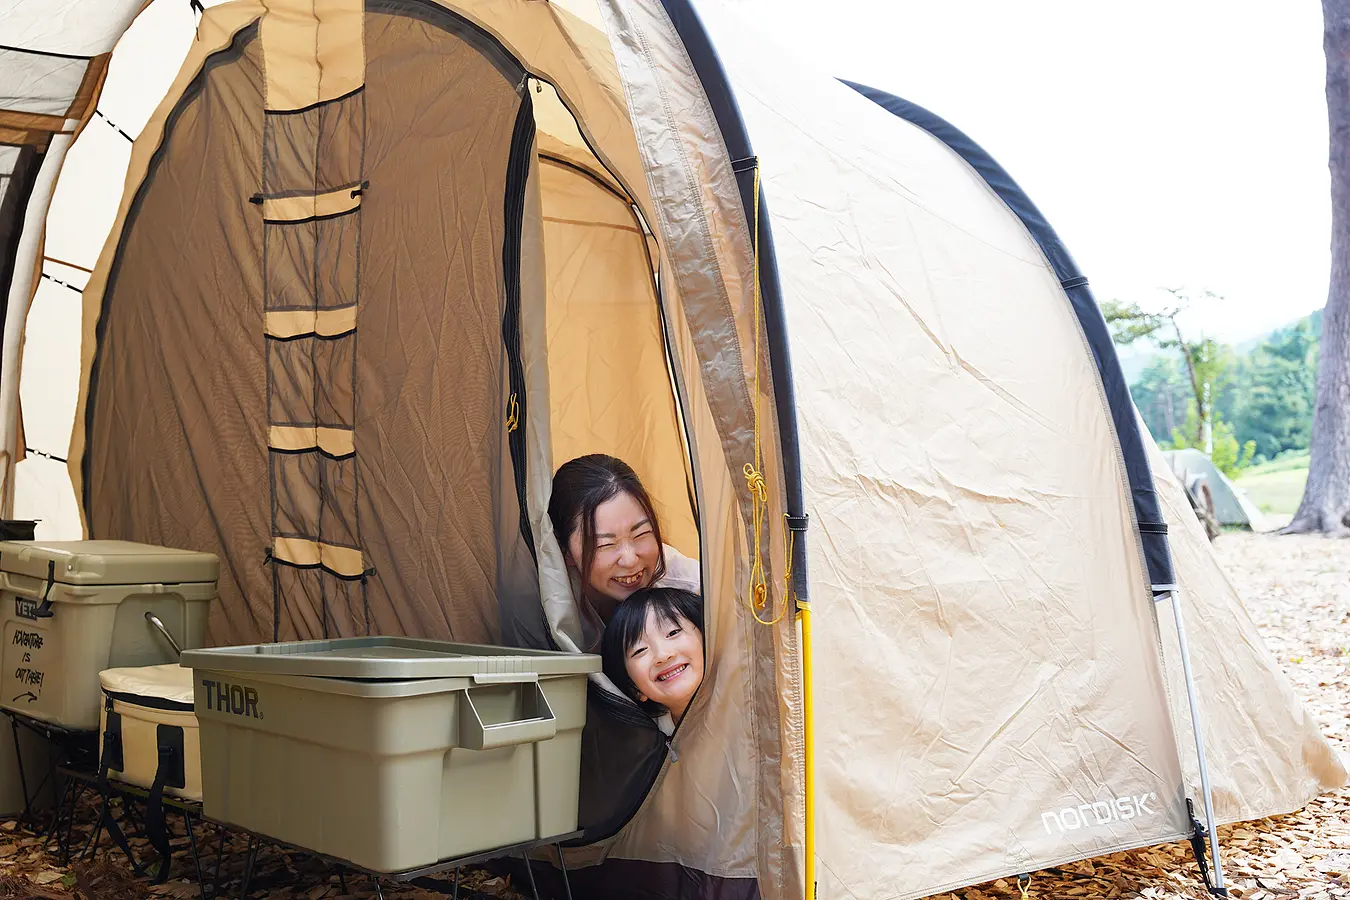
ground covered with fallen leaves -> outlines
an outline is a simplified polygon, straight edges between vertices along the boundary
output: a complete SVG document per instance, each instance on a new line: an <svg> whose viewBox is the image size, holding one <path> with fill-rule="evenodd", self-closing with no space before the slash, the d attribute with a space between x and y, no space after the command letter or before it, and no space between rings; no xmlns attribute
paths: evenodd
<svg viewBox="0 0 1350 900"><path fill-rule="evenodd" d="M1341 752L1350 756L1350 540L1231 533L1220 536L1214 544L1270 649L1308 707ZM1350 899L1350 789L1321 796L1298 813L1221 828L1220 836L1231 895L1241 900ZM63 867L44 847L44 840L9 821L0 823L0 898L119 900L198 897L191 856L185 849L177 854L171 881L158 887L132 875L122 854L105 838L91 861ZM1205 897L1188 844L1179 843L1120 853L1034 874L1029 891L1032 898L1147 898L1153 900ZM340 872L309 857L268 848L261 854L249 895L256 900L332 900L376 897L375 886L367 877ZM466 869L459 895L467 900L517 900L521 886L504 875ZM246 852L245 839L236 836L226 842L221 880L226 896L237 896ZM944 895L944 900L986 900L1020 896L1017 885L1007 879ZM383 897L429 900L449 895L447 883L410 885L383 884ZM197 832L208 876L215 863L215 832L200 826ZM91 798L84 800L74 843L82 848L95 809ZM144 839L133 839L133 851L148 861L151 855ZM179 845L187 845L180 819L176 819Z"/></svg>

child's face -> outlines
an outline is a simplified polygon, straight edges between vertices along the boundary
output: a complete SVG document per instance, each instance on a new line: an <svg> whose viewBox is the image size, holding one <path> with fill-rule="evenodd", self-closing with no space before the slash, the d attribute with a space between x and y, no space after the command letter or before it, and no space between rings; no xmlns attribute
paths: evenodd
<svg viewBox="0 0 1350 900"><path fill-rule="evenodd" d="M702 634L689 620L678 616L674 622L663 619L656 610L649 608L642 637L627 651L626 668L643 701L650 700L665 706L678 722L704 677L704 654Z"/></svg>

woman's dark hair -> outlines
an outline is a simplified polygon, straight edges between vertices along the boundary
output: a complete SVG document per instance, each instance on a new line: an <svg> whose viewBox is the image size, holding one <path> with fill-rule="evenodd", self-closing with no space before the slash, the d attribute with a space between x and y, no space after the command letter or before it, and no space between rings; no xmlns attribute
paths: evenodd
<svg viewBox="0 0 1350 900"><path fill-rule="evenodd" d="M651 499L633 469L622 460L603 454L592 454L573 459L561 466L554 475L548 511L557 540L566 554L573 534L579 527L581 534L581 559L573 560L581 573L583 595L588 587L588 577L596 555L596 538L595 517L598 506L622 493L627 493L640 505L649 520L658 547L663 545L659 523ZM652 577L653 583L665 575L664 552L658 558Z"/></svg>
<svg viewBox="0 0 1350 900"><path fill-rule="evenodd" d="M617 607L604 633L601 645L601 652L604 674L627 696L654 718L667 711L664 706L654 701L642 701L638 699L639 691L629 675L626 664L629 651L642 639L649 611L655 611L659 621L674 625L681 618L688 620L703 635L703 599L698 595L682 589L667 587L639 589Z"/></svg>

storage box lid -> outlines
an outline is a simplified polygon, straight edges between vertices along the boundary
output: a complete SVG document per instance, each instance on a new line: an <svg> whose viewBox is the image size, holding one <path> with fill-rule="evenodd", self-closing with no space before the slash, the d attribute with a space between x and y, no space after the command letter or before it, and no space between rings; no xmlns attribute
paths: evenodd
<svg viewBox="0 0 1350 900"><path fill-rule="evenodd" d="M219 562L213 554L114 540L92 540L88 541L0 541L0 570L46 580L50 573L55 582L74 585L109 584L167 584L218 581Z"/></svg>
<svg viewBox="0 0 1350 900"><path fill-rule="evenodd" d="M601 671L600 656L447 642L400 637L366 637L227 647L184 651L180 661L183 666L211 671L366 679L403 679L473 677L483 680L518 681L534 676L586 674Z"/></svg>

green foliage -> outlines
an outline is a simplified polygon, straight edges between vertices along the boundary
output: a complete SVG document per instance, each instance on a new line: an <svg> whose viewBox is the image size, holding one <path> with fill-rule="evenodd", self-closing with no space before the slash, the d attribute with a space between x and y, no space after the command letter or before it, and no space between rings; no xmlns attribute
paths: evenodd
<svg viewBox="0 0 1350 900"><path fill-rule="evenodd" d="M1184 292L1173 290L1176 305L1159 313L1146 313L1137 304L1108 301L1102 308L1117 344L1127 345L1145 339L1166 352L1155 357L1130 388L1146 426L1158 441L1176 447L1205 448L1205 421L1211 422L1214 463L1230 477L1254 462L1263 462L1308 448L1316 393L1316 373L1321 327L1321 311L1243 347L1244 353L1210 339L1187 340L1176 319L1192 298Z"/></svg>
<svg viewBox="0 0 1350 900"><path fill-rule="evenodd" d="M1101 307L1115 344L1125 346L1132 344L1141 339L1153 339L1159 342L1159 333L1169 322L1169 317L1164 314L1154 314L1143 311L1137 303L1126 304L1117 300L1107 300L1102 303Z"/></svg>
<svg viewBox="0 0 1350 900"><path fill-rule="evenodd" d="M1239 443L1233 426L1216 415L1213 423L1212 436L1213 451L1210 457L1215 466L1230 479L1235 479L1252 464L1256 451L1255 441L1249 440L1243 444ZM1163 445L1164 449L1180 449L1193 448L1205 451L1205 440L1192 441L1191 436L1200 426L1193 405L1189 411L1186 427L1173 430L1171 442Z"/></svg>
<svg viewBox="0 0 1350 900"><path fill-rule="evenodd" d="M1284 451L1308 448L1315 400L1317 343L1310 324L1305 321L1276 332L1255 349L1244 361L1242 376L1244 390L1233 414L1233 420L1240 433L1254 441L1261 457L1269 459Z"/></svg>
<svg viewBox="0 0 1350 900"><path fill-rule="evenodd" d="M1156 437L1169 436L1175 430L1185 424L1189 406L1193 398L1185 375L1181 372L1179 360L1173 355L1157 356L1141 373L1137 382L1130 388L1134 401L1150 432Z"/></svg>

